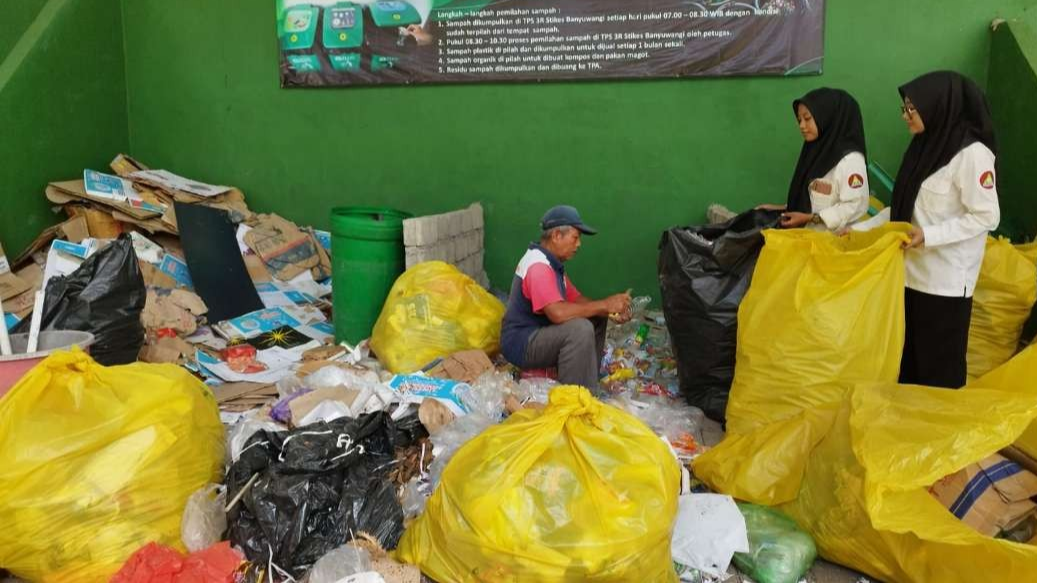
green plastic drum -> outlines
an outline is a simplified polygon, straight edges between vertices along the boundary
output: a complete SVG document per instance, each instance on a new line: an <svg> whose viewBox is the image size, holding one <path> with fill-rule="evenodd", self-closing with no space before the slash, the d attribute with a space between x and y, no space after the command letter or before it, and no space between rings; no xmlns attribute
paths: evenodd
<svg viewBox="0 0 1037 583"><path fill-rule="evenodd" d="M355 344L369 337L393 283L405 270L402 220L413 216L408 213L390 209L370 207L340 207L332 210L331 223L332 243L334 320L336 340Z"/></svg>

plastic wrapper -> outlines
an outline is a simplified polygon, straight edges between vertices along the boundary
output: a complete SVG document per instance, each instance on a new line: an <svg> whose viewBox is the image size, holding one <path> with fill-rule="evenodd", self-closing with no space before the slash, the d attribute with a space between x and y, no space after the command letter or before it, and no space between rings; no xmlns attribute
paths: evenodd
<svg viewBox="0 0 1037 583"><path fill-rule="evenodd" d="M622 411L596 401L585 388L561 386L552 392L546 410L521 410L462 447L450 462L424 513L408 528L395 557L418 566L434 580L456 582L528 580L540 582L627 581L677 582L670 556L670 537L677 509L680 469L668 447L641 422Z"/></svg>
<svg viewBox="0 0 1037 583"><path fill-rule="evenodd" d="M988 237L982 265L974 293L967 352L968 376L970 380L983 375L1006 362L1017 352L1024 325L1029 317L1037 297L1037 266L1034 259L1021 252L1008 241Z"/></svg>
<svg viewBox="0 0 1037 583"><path fill-rule="evenodd" d="M456 419L431 436L434 449L434 459L429 468L430 478L433 485L438 484L445 469L459 449L484 431L498 422L499 418L491 418L478 413L471 413Z"/></svg>
<svg viewBox="0 0 1037 583"><path fill-rule="evenodd" d="M328 388L343 386L348 388L361 389L380 382L378 375L371 371L351 371L335 365L328 365L307 376L303 380L303 385L307 388L313 389Z"/></svg>
<svg viewBox="0 0 1037 583"><path fill-rule="evenodd" d="M289 397L306 388L301 378L295 375L287 375L276 383L279 398L284 398Z"/></svg>
<svg viewBox="0 0 1037 583"><path fill-rule="evenodd" d="M122 235L119 239L85 260L79 268L68 276L55 276L47 283L40 330L76 330L93 333L95 341L90 348L91 355L99 363L106 365L130 364L136 361L145 340L145 335L141 320L146 298L146 289L129 235ZM31 318L25 318L13 331L17 333L28 333Z"/></svg>
<svg viewBox="0 0 1037 583"><path fill-rule="evenodd" d="M612 404L637 417L659 435L667 440L678 454L689 457L701 452L703 441L702 429L705 422L705 413L701 410L669 398L643 395L635 397L622 396L614 400Z"/></svg>
<svg viewBox="0 0 1037 583"><path fill-rule="evenodd" d="M419 264L407 270L394 284L372 332L371 347L385 366L394 373L411 373L419 370L436 359L465 350L480 349L491 355L499 350L501 324L505 309L501 302L483 289L479 284L449 264L437 261L432 261Z"/></svg>
<svg viewBox="0 0 1037 583"><path fill-rule="evenodd" d="M242 556L228 544L224 542L201 551L185 556L174 549L153 543L148 544L133 554L119 572L111 578L110 583L235 583L236 573L243 561Z"/></svg>
<svg viewBox="0 0 1037 583"><path fill-rule="evenodd" d="M285 432L259 432L253 436L227 474L228 497L232 499L253 480L229 518L231 542L242 548L250 560L265 563L269 562L298 577L328 552L345 544L360 532L368 533L386 548L394 549L403 531L403 512L388 474L395 464L395 448L409 446L424 434L414 410L408 410L406 417L394 422L385 412L312 425Z"/></svg>
<svg viewBox="0 0 1037 583"><path fill-rule="evenodd" d="M534 379L523 379L519 382L515 392L516 397L522 402L532 402L545 404L547 403L550 391L558 385L556 380L545 378L536 378Z"/></svg>
<svg viewBox="0 0 1037 583"><path fill-rule="evenodd" d="M269 414L270 418L278 423L287 424L292 421L292 414L290 406L291 401L300 397L313 391L314 389L304 388L279 399L273 406Z"/></svg>
<svg viewBox="0 0 1037 583"><path fill-rule="evenodd" d="M343 418L354 417L356 416L353 410L348 406L342 402L331 400L327 400L319 403L313 409L300 419L293 420L294 424L299 427L303 427L320 422L328 422Z"/></svg>
<svg viewBox="0 0 1037 583"><path fill-rule="evenodd" d="M246 417L240 420L228 429L226 437L227 463L233 463L237 461L242 451L253 435L260 431L266 431L275 432L285 430L285 426L253 412Z"/></svg>
<svg viewBox="0 0 1037 583"><path fill-rule="evenodd" d="M182 516L188 496L206 484L218 480L223 460L223 428L212 392L186 371L176 366L142 364L105 368L78 350L54 354L32 369L0 402L0 525L0 565L26 580L94 583L107 580L145 540L176 547L180 546Z"/></svg>
<svg viewBox="0 0 1037 583"><path fill-rule="evenodd" d="M181 539L185 548L192 553L200 551L212 546L221 541L227 526L226 511L225 513L226 498L219 485L211 485L206 486L192 494L187 501L181 525Z"/></svg>
<svg viewBox="0 0 1037 583"><path fill-rule="evenodd" d="M477 383L460 393L460 399L464 407L471 413L477 413L491 419L499 419L503 416L505 399L509 393L507 387L500 383Z"/></svg>
<svg viewBox="0 0 1037 583"><path fill-rule="evenodd" d="M763 242L762 231L777 224L779 212L753 210L742 214L723 224L674 228L665 232L660 243L658 269L663 307L677 360L681 391L690 404L700 408L712 419L723 420L734 373L737 323L739 306L748 289Z"/></svg>
<svg viewBox="0 0 1037 583"><path fill-rule="evenodd" d="M733 562L742 571L758 583L798 583L800 579L811 567L818 554L813 539L799 528L792 520L778 511L770 508L748 504L738 504L739 509L744 517L750 545L750 553L735 553Z"/></svg>
<svg viewBox="0 0 1037 583"><path fill-rule="evenodd" d="M422 482L422 478L412 478L403 488L400 497L401 505L406 519L411 519L415 518L423 512L427 502L428 496L423 490Z"/></svg>
<svg viewBox="0 0 1037 583"><path fill-rule="evenodd" d="M370 571L371 567L371 557L367 551L350 546L343 546L329 552L316 562L308 576L308 583L338 583L347 577Z"/></svg>

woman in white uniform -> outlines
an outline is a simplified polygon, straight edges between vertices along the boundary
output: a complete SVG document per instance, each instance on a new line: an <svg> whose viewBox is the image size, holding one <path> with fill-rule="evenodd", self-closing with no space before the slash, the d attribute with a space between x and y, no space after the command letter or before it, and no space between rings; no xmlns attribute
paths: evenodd
<svg viewBox="0 0 1037 583"><path fill-rule="evenodd" d="M903 158L892 196L891 220L912 223L911 240L905 245L906 283L905 304L906 334L899 382L957 389L966 382L966 355L973 294L983 258L987 233L997 228L1000 219L995 170L997 145L989 108L983 92L972 81L955 72L943 71L924 75L899 88L903 102L902 115L913 138Z"/></svg>
<svg viewBox="0 0 1037 583"><path fill-rule="evenodd" d="M836 231L843 229L863 216L867 212L869 196L866 161L866 144L861 113L858 103L849 93L839 89L819 88L794 101L792 105L804 142L797 165L790 184L786 206L780 207L765 204L763 208L784 210L780 223L783 228L796 228L805 227L819 230Z"/></svg>

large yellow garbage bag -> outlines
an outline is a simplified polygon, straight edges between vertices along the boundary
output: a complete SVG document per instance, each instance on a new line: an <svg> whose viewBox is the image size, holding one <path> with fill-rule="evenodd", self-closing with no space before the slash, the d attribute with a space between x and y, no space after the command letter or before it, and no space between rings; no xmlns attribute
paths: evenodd
<svg viewBox="0 0 1037 583"><path fill-rule="evenodd" d="M679 494L680 468L668 446L637 418L594 399L586 389L570 386L553 389L545 411L523 410L464 445L450 462L423 515L406 532L397 551L397 558L420 566L423 572L438 581L515 583L677 581L670 557L670 539Z"/></svg>
<svg viewBox="0 0 1037 583"><path fill-rule="evenodd" d="M1034 253L1028 246L1021 249L1013 246L1007 240L988 237L983 262L975 290L967 353L969 380L979 377L1006 362L1016 353L1024 324L1029 317L1037 296L1037 258L1027 256Z"/></svg>
<svg viewBox="0 0 1037 583"><path fill-rule="evenodd" d="M223 431L216 404L208 388L177 366L137 364L105 368L78 351L54 354L30 371L0 402L0 566L29 581L72 583L95 583L108 580L131 554L149 541L180 548L181 517L188 496L208 482L218 480L223 458Z"/></svg>
<svg viewBox="0 0 1037 583"><path fill-rule="evenodd" d="M443 262L435 261L419 264L407 270L394 284L372 332L371 346L381 362L393 373L409 373L419 370L434 360L463 350L480 349L491 354L499 350L501 324L505 309L502 303L473 280L453 266Z"/></svg>
<svg viewBox="0 0 1037 583"><path fill-rule="evenodd" d="M1032 349L1025 351L998 368L977 379L971 381L965 388L970 389L994 386L1006 391L1011 391L1019 393L1031 393L1034 389L1034 374L1033 357L1029 356ZM1031 457L1037 459L1037 422L1033 422L1013 444Z"/></svg>
<svg viewBox="0 0 1037 583"><path fill-rule="evenodd" d="M1031 349L1018 356L1016 374L1025 374L1001 386L994 383L959 391L892 384L858 385L841 405L828 433L809 454L801 487L794 501L780 507L813 536L822 556L884 581L903 583L971 583L979 581L1033 581L1037 575L1037 547L985 537L963 523L927 492L936 481L1009 445L1037 416L1037 387L1031 381L1025 389L1019 381L1037 376L1037 352Z"/></svg>
<svg viewBox="0 0 1037 583"><path fill-rule="evenodd" d="M843 237L806 230L765 231L765 242L749 290L739 309L736 370L727 412L727 438L719 447L696 459L695 470L714 487L738 498L769 506L795 498L808 453L826 433L846 392L858 382L896 381L903 342L904 263L901 245L906 239L904 225L890 225L882 229ZM760 466L737 463L748 456L760 462Z"/></svg>
<svg viewBox="0 0 1037 583"><path fill-rule="evenodd" d="M804 410L840 400L843 391L859 382L897 379L903 343L903 299L904 293L903 226L895 225L878 230L841 237L808 230L765 230L765 243L753 275L751 286L739 308L736 367L727 413L728 432L739 434L746 433L782 419L797 415Z"/></svg>

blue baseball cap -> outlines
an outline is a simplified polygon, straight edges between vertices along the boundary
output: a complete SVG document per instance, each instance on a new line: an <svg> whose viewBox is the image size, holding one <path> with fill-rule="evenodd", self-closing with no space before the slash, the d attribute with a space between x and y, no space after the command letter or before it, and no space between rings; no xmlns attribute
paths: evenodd
<svg viewBox="0 0 1037 583"><path fill-rule="evenodd" d="M570 226L575 228L584 234L591 235L597 234L597 230L583 223L583 222L578 212L574 207L566 205L561 205L552 208L545 213L541 220L541 229L545 231L553 228L565 226Z"/></svg>

